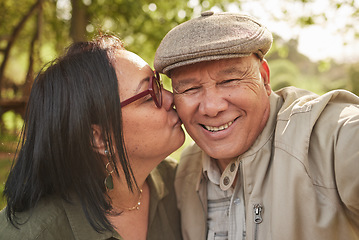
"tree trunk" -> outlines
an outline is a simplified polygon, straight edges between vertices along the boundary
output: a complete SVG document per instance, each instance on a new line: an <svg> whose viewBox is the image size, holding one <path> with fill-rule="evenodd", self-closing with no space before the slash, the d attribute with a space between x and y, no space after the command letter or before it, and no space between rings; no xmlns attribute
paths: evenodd
<svg viewBox="0 0 359 240"><path fill-rule="evenodd" d="M16 39L16 38L28 19L29 19L36 9L40 7L42 3L42 0L38 0L30 9L27 14L23 17L19 23L14 29L14 30L11 35L6 47L4 51L4 56L3 61L0 67L0 100L1 98L2 84L3 80L5 77L5 69L9 56L11 48L14 43Z"/></svg>
<svg viewBox="0 0 359 240"><path fill-rule="evenodd" d="M82 0L71 0L72 8L72 15L71 22L70 35L74 42L85 41L87 40L86 36L87 16L87 9L86 5L83 4Z"/></svg>
<svg viewBox="0 0 359 240"><path fill-rule="evenodd" d="M42 7L40 4L38 11L36 28L30 45L29 64L29 65L24 85L23 86L23 98L28 99L34 79L34 58L36 54L38 57L38 53L35 49L37 48L35 46L37 41L39 41L40 35L40 33L42 29L42 22L43 20L42 18L43 14Z"/></svg>

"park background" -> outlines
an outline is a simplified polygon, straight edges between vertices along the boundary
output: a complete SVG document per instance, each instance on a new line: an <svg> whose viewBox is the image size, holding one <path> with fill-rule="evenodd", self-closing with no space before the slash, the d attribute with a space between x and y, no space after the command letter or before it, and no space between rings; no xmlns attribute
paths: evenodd
<svg viewBox="0 0 359 240"><path fill-rule="evenodd" d="M34 78L43 65L60 55L71 42L89 40L98 34L99 30L116 34L123 40L126 48L138 54L152 66L155 51L164 35L175 26L187 20L200 16L201 12L209 10L216 12L245 12L259 19L273 33L274 43L266 58L268 60L271 72L271 85L274 90L290 85L307 89L319 94L335 89L342 88L359 95L359 0L248 0L244 1L224 0L220 1L210 0L63 0L0 0L0 195L0 210L6 205L2 195L5 181L12 163L17 146L17 142L23 122L22 118ZM179 160L182 147L171 156ZM169 78L164 77L165 87L171 89ZM185 145L193 141L187 136Z"/></svg>

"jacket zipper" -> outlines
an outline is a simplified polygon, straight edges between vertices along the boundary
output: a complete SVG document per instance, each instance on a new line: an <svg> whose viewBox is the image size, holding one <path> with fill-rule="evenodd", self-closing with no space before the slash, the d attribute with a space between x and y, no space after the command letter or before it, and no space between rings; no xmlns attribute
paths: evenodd
<svg viewBox="0 0 359 240"><path fill-rule="evenodd" d="M254 234L254 240L257 240L258 231L258 227L260 223L262 223L263 220L261 212L262 212L263 208L261 204L255 204L253 208L254 218L255 227Z"/></svg>

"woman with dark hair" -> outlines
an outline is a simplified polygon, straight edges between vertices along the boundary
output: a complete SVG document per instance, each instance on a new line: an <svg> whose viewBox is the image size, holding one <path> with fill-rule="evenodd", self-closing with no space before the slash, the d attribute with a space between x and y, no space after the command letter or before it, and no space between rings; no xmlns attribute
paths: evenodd
<svg viewBox="0 0 359 240"><path fill-rule="evenodd" d="M5 185L4 195L8 205L0 212L0 239L177 239L181 239L179 219L173 185L176 163L166 157L183 144L184 136L180 121L173 107L173 98L171 93L163 89L158 74L154 73L145 61L135 54L124 49L120 40L113 36L101 36L93 41L72 44L63 56L53 62L37 76L32 87L21 137L20 148Z"/></svg>

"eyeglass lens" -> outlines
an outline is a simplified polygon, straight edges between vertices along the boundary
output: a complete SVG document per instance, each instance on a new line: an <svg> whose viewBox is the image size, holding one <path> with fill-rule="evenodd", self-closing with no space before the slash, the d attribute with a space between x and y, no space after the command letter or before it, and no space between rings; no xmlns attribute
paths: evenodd
<svg viewBox="0 0 359 240"><path fill-rule="evenodd" d="M156 106L161 107L162 105L162 87L160 81L160 77L158 73L156 73L153 80L153 90L155 94L157 102Z"/></svg>

